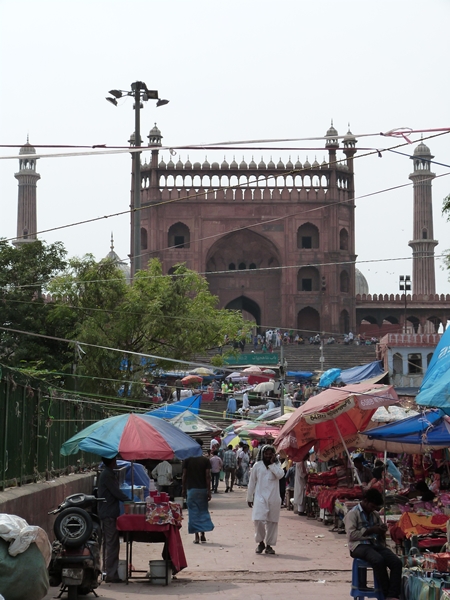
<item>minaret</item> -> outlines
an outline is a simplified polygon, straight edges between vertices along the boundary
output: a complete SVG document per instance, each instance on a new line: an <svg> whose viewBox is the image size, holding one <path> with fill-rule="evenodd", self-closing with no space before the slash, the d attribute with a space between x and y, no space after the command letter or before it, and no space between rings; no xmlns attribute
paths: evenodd
<svg viewBox="0 0 450 600"><path fill-rule="evenodd" d="M414 170L409 177L413 181L414 199L413 238L409 244L413 251L413 261L412 288L413 294L421 294L428 295L435 294L435 269L434 248L439 242L433 239L432 188L432 180L436 175L430 171L430 163L434 157L427 146L422 141L415 150L413 158Z"/></svg>
<svg viewBox="0 0 450 600"><path fill-rule="evenodd" d="M34 242L37 238L37 182L41 177L36 171L36 163L37 159L32 155L36 155L36 151L34 147L29 144L28 135L27 137L27 143L20 148L19 172L15 173L15 177L18 181L18 207L17 230L17 238L12 243L17 246L24 243Z"/></svg>

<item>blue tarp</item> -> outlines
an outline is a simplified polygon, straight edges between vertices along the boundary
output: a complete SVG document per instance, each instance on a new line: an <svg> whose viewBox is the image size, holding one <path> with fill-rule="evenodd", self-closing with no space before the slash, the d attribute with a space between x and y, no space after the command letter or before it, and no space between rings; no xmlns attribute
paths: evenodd
<svg viewBox="0 0 450 600"><path fill-rule="evenodd" d="M166 404L158 408L148 412L146 414L160 418L170 419L178 415L188 409L194 414L198 415L201 402L201 395L195 395L170 404Z"/></svg>
<svg viewBox="0 0 450 600"><path fill-rule="evenodd" d="M435 350L422 382L419 393L416 397L416 403L424 406L439 407L448 415L450 415L450 326L442 336L440 341Z"/></svg>
<svg viewBox="0 0 450 600"><path fill-rule="evenodd" d="M404 444L423 444L433 446L450 446L450 425L446 416L440 409L428 410L418 415L364 432L370 439L381 440L385 442L398 442Z"/></svg>
<svg viewBox="0 0 450 600"><path fill-rule="evenodd" d="M303 379L307 380L312 378L314 374L314 372L294 371L288 371L286 375L288 376L286 377L292 377L296 379Z"/></svg>
<svg viewBox="0 0 450 600"><path fill-rule="evenodd" d="M348 369L342 371L338 380L344 382L346 385L358 383L371 378L375 377L384 373L384 370L382 365L382 361L375 361L365 365L355 367Z"/></svg>

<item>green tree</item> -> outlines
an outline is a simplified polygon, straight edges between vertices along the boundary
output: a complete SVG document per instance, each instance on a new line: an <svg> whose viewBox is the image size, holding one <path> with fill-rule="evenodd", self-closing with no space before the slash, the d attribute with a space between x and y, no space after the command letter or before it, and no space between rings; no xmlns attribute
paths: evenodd
<svg viewBox="0 0 450 600"><path fill-rule="evenodd" d="M0 240L0 324L4 329L0 330L0 361L7 365L17 367L37 368L47 370L61 370L67 361L67 345L56 340L30 336L12 331L17 330L48 336L61 337L66 332L63 324L51 319L53 306L46 296L49 280L66 267L65 256L66 252L61 242L48 245L40 241L31 242L14 247L4 240Z"/></svg>
<svg viewBox="0 0 450 600"><path fill-rule="evenodd" d="M56 318L60 312L75 324L70 334L71 339L101 347L82 347L86 353L77 366L77 373L85 376L83 388L103 394L116 394L121 383L116 380L122 376L125 382L137 382L132 388L131 396L138 397L141 392L140 378L148 368L135 353L149 354L162 357L151 361L156 368L173 368L173 363L166 359L189 360L194 355L222 344L226 333L232 339L240 333L244 334L253 325L243 320L239 312L216 308L218 299L210 293L206 279L183 265L177 265L173 274L169 276L163 276L161 264L157 259L150 261L147 271L137 272L132 285L128 285L123 274L111 260L104 260L98 263L90 255L81 259L73 259L67 272L52 282L51 290L57 304L55 314ZM121 349L123 353L113 352L107 348Z"/></svg>

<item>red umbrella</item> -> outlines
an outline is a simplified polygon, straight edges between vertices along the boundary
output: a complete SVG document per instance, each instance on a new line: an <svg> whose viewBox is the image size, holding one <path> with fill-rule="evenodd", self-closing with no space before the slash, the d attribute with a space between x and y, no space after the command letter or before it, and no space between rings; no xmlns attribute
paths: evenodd
<svg viewBox="0 0 450 600"><path fill-rule="evenodd" d="M372 416L378 407L390 405L399 401L393 386L376 384L360 383L337 388L330 388L319 394L310 398L306 403L297 409L283 427L276 441L277 447L295 460L301 460L313 445L321 460L326 460L349 447L354 447L360 431L364 431L369 424Z"/></svg>
<svg viewBox="0 0 450 600"><path fill-rule="evenodd" d="M204 380L201 376L195 375L189 375L181 379L181 383L186 386L189 385L196 383L200 383Z"/></svg>

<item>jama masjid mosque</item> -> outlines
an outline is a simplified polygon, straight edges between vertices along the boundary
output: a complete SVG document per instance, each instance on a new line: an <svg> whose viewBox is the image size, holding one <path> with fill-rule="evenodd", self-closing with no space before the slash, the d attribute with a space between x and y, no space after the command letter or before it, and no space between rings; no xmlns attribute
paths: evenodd
<svg viewBox="0 0 450 600"><path fill-rule="evenodd" d="M173 162L171 156L166 164L160 153L162 134L155 124L149 134L150 162L141 164L141 214L140 243L143 266L154 256L160 259L165 273L171 273L174 265L181 262L191 269L205 274L212 293L219 296L219 307L241 310L263 328L272 327L338 334L350 331L380 335L387 332L436 333L441 323L445 329L450 313L450 295L436 295L434 247L438 244L433 235L432 190L431 151L422 141L416 148L412 158L413 170L409 177L413 183L413 235L409 245L413 251L412 289L410 294L370 295L367 280L355 266L355 211L354 160L357 141L350 131L341 139L332 124L326 133L325 145L329 156L322 163L273 161L227 162ZM19 183L16 245L35 240L37 228L36 189L40 176L36 171L35 149L27 142L20 150L19 170L15 175ZM131 248L133 253L134 213L131 212ZM111 242L110 256L119 260ZM133 209L133 189L130 203Z"/></svg>

